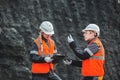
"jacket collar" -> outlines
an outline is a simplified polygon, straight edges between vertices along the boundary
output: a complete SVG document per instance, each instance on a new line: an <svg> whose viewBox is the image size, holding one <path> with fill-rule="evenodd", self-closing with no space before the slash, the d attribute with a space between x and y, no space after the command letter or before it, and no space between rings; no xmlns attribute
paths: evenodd
<svg viewBox="0 0 120 80"><path fill-rule="evenodd" d="M87 41L88 44L92 41L98 37L95 37Z"/></svg>

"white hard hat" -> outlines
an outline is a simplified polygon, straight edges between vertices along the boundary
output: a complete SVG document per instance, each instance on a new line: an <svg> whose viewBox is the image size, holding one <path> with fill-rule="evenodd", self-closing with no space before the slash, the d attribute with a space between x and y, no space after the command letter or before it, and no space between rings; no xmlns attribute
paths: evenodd
<svg viewBox="0 0 120 80"><path fill-rule="evenodd" d="M42 29L40 30L46 34L54 34L54 31L52 23L48 21L43 21L40 26L39 29Z"/></svg>
<svg viewBox="0 0 120 80"><path fill-rule="evenodd" d="M100 30L98 25L94 24L89 24L86 28L81 31L84 32L87 30L91 30L96 32L98 37L100 34Z"/></svg>

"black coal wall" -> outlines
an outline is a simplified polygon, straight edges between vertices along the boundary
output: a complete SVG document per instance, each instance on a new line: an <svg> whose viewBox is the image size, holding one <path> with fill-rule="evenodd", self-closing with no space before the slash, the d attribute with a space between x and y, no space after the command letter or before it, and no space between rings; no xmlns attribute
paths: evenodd
<svg viewBox="0 0 120 80"><path fill-rule="evenodd" d="M92 23L98 24L101 30L100 38L102 41L105 47L106 52L105 67L105 73L104 80L119 80L120 78L120 51L119 53L120 45L120 27L119 29L120 23L120 3L117 2L120 0L0 0L0 80L31 80L31 73L30 69L31 67L31 63L29 59L29 53L33 39L37 37L38 35L38 28L42 21L47 20L51 21L53 23L55 30L55 34L53 37L57 46L58 52L61 53L68 55L70 58L79 60L73 53L71 49L70 49L66 40L68 35L68 34L72 34L75 40L78 44L78 46L82 46L83 48L87 45L86 44L83 39L83 35L81 31L87 24ZM79 67L69 66L64 65L62 61L60 63L56 65L56 71L63 80L80 80L81 76L80 68Z"/></svg>

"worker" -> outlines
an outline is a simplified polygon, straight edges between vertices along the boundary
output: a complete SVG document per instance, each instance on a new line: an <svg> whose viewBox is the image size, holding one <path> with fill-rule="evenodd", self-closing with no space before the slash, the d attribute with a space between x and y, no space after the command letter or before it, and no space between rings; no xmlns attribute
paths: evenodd
<svg viewBox="0 0 120 80"><path fill-rule="evenodd" d="M54 54L57 54L57 50L56 50L54 41L51 38L51 37L54 33L54 31L52 23L48 21L43 21L40 26L39 28L40 32L39 30L39 35L37 39L34 40L30 53L30 58L32 62L31 70L32 74L32 80L62 80L56 73L52 73L54 72L54 66L53 61L56 61L52 58Z"/></svg>
<svg viewBox="0 0 120 80"><path fill-rule="evenodd" d="M67 40L69 44L75 55L79 58L81 59L79 61L70 59L68 60L69 59L64 60L64 63L68 65L73 65L81 67L81 71L83 78L82 80L103 80L104 72L104 67L105 53L104 48L99 38L100 34L100 30L98 26L99 25L93 24L89 24L86 28L82 30L84 38L84 39L87 43L88 44L86 48L83 50L77 46L72 36L73 35L69 35L67 38Z"/></svg>

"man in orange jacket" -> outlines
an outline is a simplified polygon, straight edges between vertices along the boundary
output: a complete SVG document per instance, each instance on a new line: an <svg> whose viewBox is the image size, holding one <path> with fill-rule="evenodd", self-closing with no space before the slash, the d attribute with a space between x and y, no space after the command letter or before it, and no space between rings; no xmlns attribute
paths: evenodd
<svg viewBox="0 0 120 80"><path fill-rule="evenodd" d="M58 76L54 73L52 73L53 71L53 61L56 62L53 58L52 58L54 54L57 54L57 50L55 49L55 45L53 39L52 41L51 37L54 33L54 31L52 23L48 21L43 21L39 28L40 28L40 32L38 33L40 33L37 39L35 39L30 52L30 58L32 62L31 70L32 74L32 80L51 80L50 78L52 78L52 80L63 80Z"/></svg>
<svg viewBox="0 0 120 80"><path fill-rule="evenodd" d="M100 34L100 30L98 26L95 24L89 24L86 28L81 31L84 32L83 37L84 35L84 40L87 41L88 45L84 50L82 50L76 46L75 42L74 41L74 40L70 34L68 37L68 42L71 48L74 52L77 57L81 59L81 61L69 60L68 59L64 60L64 63L69 65L73 65L83 67L81 68L83 79L81 80L102 80L104 74L104 70L103 63L104 65L105 55L104 48L99 38L98 38Z"/></svg>

